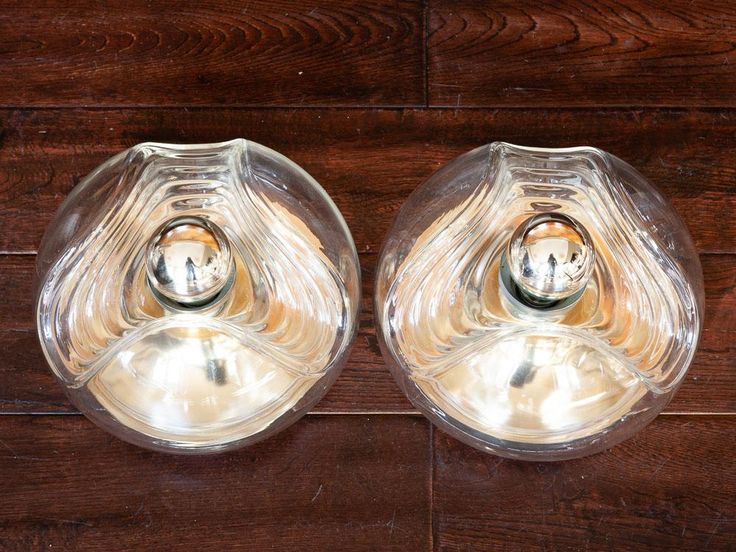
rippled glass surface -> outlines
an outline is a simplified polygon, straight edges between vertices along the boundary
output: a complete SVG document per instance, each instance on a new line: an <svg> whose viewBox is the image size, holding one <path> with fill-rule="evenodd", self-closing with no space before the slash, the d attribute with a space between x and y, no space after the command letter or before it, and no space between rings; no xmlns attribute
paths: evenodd
<svg viewBox="0 0 736 552"><path fill-rule="evenodd" d="M549 460L586 455L621 441L650 421L668 403L693 358L700 332L703 308L702 276L698 258L685 227L666 201L641 175L618 158L594 148L544 150L494 143L460 156L429 178L407 201L385 243L377 272L376 309L381 347L398 380L413 403L439 425L466 443L507 457ZM576 283L584 274L586 286L566 302L536 304L516 295L502 267L515 231L530 220L543 215L560 216L581 225L595 252L590 273L580 255L580 238L563 251ZM535 267L528 254L520 266ZM550 258L553 273L558 262Z"/></svg>
<svg viewBox="0 0 736 552"><path fill-rule="evenodd" d="M44 237L37 261L37 321L40 341L51 368L65 386L72 401L95 422L124 439L143 446L184 452L217 450L259 440L294 422L322 397L342 367L356 329L359 300L359 268L354 244L342 216L321 187L295 163L267 148L241 139L219 144L181 146L143 143L109 160L85 178L71 193Z"/></svg>

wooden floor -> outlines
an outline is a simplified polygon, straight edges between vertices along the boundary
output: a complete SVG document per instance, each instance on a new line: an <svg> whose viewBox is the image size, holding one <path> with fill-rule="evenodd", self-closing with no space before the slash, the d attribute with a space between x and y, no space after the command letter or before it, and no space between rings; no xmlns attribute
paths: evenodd
<svg viewBox="0 0 736 552"><path fill-rule="evenodd" d="M334 551L627 550L736 550L736 3L713 0L538 1L367 0L363 1L237 0L92 2L87 0L0 0L0 299L0 550L327 550ZM635 438L609 451L583 460L546 464L512 462L474 451L435 429L411 408L386 370L377 346L371 312L372 277L380 244L402 201L434 170L462 152L495 139L531 146L596 145L624 158L663 189L686 220L701 255L706 284L706 322L698 354L682 388L665 413ZM81 177L116 152L142 141L211 142L240 137L252 139L292 157L323 185L343 212L357 243L364 277L362 327L343 375L314 412L277 437L239 452L204 458L171 457L134 448L101 432L72 408L48 371L36 340L31 307L34 258L42 233L57 207Z"/></svg>

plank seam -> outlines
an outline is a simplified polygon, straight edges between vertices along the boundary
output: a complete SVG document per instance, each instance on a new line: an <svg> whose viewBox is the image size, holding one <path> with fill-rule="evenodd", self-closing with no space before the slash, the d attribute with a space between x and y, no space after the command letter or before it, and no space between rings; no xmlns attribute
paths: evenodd
<svg viewBox="0 0 736 552"><path fill-rule="evenodd" d="M293 104L271 105L247 104L193 104L189 105L167 104L145 104L141 105L131 104L42 104L36 105L0 104L0 111L38 111L95 110L99 111L110 110L140 111L147 110L183 110L187 111L204 110L238 110L271 111L318 110L327 111L347 110L356 111L402 111L406 110L423 111L553 111L557 112L572 111L632 111L693 112L732 112L736 111L736 105L679 105L657 104L646 105L638 104L593 104L584 106L528 105L464 105L408 103L404 104Z"/></svg>
<svg viewBox="0 0 736 552"><path fill-rule="evenodd" d="M430 456L429 473L429 550L432 552L438 552L438 542L440 540L435 538L434 523L434 492L435 470L435 458L434 433L435 429L434 424L429 423L429 452Z"/></svg>
<svg viewBox="0 0 736 552"><path fill-rule="evenodd" d="M422 34L423 40L423 55L424 89L424 107L428 109L430 105L429 88L429 54L428 50L429 34L429 4L430 0L422 0L422 12L423 30Z"/></svg>

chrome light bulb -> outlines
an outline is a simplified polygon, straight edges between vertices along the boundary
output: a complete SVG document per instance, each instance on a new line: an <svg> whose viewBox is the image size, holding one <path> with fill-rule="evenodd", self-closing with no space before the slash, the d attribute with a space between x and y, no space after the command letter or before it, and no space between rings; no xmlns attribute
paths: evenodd
<svg viewBox="0 0 736 552"><path fill-rule="evenodd" d="M513 292L521 300L537 307L547 307L557 305L564 301L568 304L580 296L590 278L593 269L595 256L592 240L589 234L579 223L569 216L558 213L544 213L530 217L519 226L509 240L506 268L517 287Z"/></svg>
<svg viewBox="0 0 736 552"><path fill-rule="evenodd" d="M223 231L217 226L201 217L180 217L164 224L155 234L148 244L146 265L149 283L160 298L176 305L191 307L208 303L224 290L234 275L234 265L228 240Z"/></svg>

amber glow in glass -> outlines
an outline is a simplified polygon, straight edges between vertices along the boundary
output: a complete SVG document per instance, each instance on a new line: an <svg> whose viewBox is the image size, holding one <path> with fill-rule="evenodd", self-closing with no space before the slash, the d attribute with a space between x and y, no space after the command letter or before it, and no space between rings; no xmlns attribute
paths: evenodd
<svg viewBox="0 0 736 552"><path fill-rule="evenodd" d="M440 169L413 193L401 210L383 248L376 277L375 311L381 348L398 382L418 409L458 439L489 452L520 459L551 460L578 457L612 446L636 432L660 413L680 385L695 353L703 318L703 284L699 260L685 226L665 199L645 178L620 159L594 148L540 149L493 143L469 152Z"/></svg>
<svg viewBox="0 0 736 552"><path fill-rule="evenodd" d="M322 188L294 162L267 148L242 139L218 144L195 145L141 144L112 158L87 176L71 193L47 231L38 255L36 312L39 338L49 364L76 406L99 425L123 439L145 447L178 452L208 452L244 445L271 435L298 419L324 395L343 365L356 330L360 293L359 265L353 241L340 213Z"/></svg>

